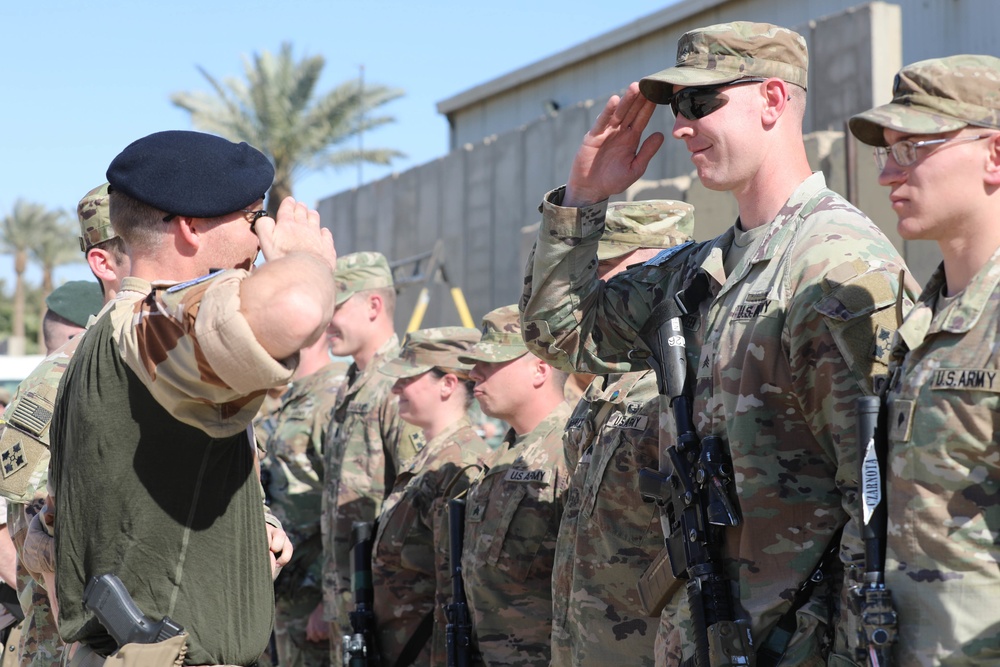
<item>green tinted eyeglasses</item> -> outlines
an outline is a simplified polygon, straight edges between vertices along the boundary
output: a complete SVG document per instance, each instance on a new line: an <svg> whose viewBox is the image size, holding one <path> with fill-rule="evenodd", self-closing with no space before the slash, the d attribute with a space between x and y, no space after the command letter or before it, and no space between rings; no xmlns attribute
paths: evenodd
<svg viewBox="0 0 1000 667"><path fill-rule="evenodd" d="M674 94L670 101L670 106L675 116L681 116L689 120L698 120L716 111L726 105L730 99L720 90L724 88L739 85L764 82L766 78L748 78L716 85L687 87Z"/></svg>
<svg viewBox="0 0 1000 667"><path fill-rule="evenodd" d="M939 145L949 142L969 142L992 136L992 134L982 134L969 136L956 137L919 141L902 140L886 147L875 147L874 152L875 162L880 171L884 169L887 163L888 155L891 154L893 158L900 167L907 167L913 165L919 157L916 149Z"/></svg>

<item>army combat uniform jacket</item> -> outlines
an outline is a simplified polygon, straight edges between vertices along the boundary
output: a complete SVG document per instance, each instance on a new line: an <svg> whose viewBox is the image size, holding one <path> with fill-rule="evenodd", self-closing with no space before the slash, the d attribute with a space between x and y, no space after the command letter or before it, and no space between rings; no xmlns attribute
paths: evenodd
<svg viewBox="0 0 1000 667"><path fill-rule="evenodd" d="M480 649L487 665L534 665L541 667L549 665L552 609L551 580L555 543L568 480L562 448L562 433L573 406L563 401L530 433L518 436L510 429L491 467L475 481L468 494L462 567L468 600Z"/></svg>
<svg viewBox="0 0 1000 667"><path fill-rule="evenodd" d="M432 634L426 637L422 650L411 654L416 658L412 665L427 667L446 664L445 630L447 623L443 609L451 600L451 579L447 517L447 499L463 492L492 455L492 451L476 433L468 419L461 419L431 440L397 475L394 488L383 505L373 549L374 606L382 664L395 665L426 616L432 615Z"/></svg>
<svg viewBox="0 0 1000 667"><path fill-rule="evenodd" d="M606 202L577 210L559 207L562 190L547 195L534 260L521 302L525 342L534 353L558 365L596 372L621 372L641 367L628 354L644 347L637 337L657 303L706 278L709 289L695 316L684 319L689 365L695 372L693 423L699 436L718 435L728 446L734 465L734 492L742 512L742 526L725 530L724 563L738 617L749 621L758 648L790 606L796 590L820 563L825 550L854 507L858 463L854 421L855 399L872 391L872 377L885 373L892 333L898 323L895 305L902 259L874 223L826 187L822 174L814 174L801 184L728 276L723 261L736 236L733 228L712 241L665 250L653 260L602 283L596 278L594 258L602 231ZM835 594L821 585L796 614L796 626L782 665L814 664L825 655L824 642ZM693 648L687 633L687 604L678 613L664 612L658 651L672 665L691 656ZM862 551L856 524L846 526L842 559L853 562Z"/></svg>
<svg viewBox="0 0 1000 667"><path fill-rule="evenodd" d="M306 638L306 629L309 616L322 601L322 541L320 524L323 486L323 445L332 423L337 391L343 379L343 367L328 364L310 375L295 379L282 397L282 402L270 418L271 435L267 440L266 455L262 462L262 476L272 512L280 521L294 549L291 561L284 567L275 582L276 606L275 638L280 661L289 665L322 665L329 657L328 642L309 642Z"/></svg>
<svg viewBox="0 0 1000 667"><path fill-rule="evenodd" d="M888 397L890 451L887 472L888 518L886 581L899 615L899 638L894 651L894 665L905 667L946 666L969 667L1000 663L1000 424L1000 251L996 252L960 295L945 300L941 295L944 283L943 267L937 270L899 331L893 357L898 366Z"/></svg>
<svg viewBox="0 0 1000 667"><path fill-rule="evenodd" d="M398 399L390 393L395 379L379 372L379 368L399 353L399 339L394 334L378 351L362 372L355 363L349 367L346 378L338 392L332 428L324 451L325 471L323 506L324 577L323 582L325 609L328 620L339 625L344 633L350 632L349 612L353 609L350 553L352 524L356 521L373 522L379 513L388 490L392 489L397 471L419 451L423 443L422 432L401 420L398 413ZM331 639L331 654L336 663L341 660L340 647L342 637L335 634Z"/></svg>
<svg viewBox="0 0 1000 667"><path fill-rule="evenodd" d="M552 667L597 667L616 663L652 666L657 620L645 616L637 595L636 582L665 544L656 504L644 502L639 493L639 469L657 468L659 404L655 376L651 370L597 378L588 389L568 423L564 439L567 453L576 451L578 459L571 476L554 556L553 596Z"/></svg>
<svg viewBox="0 0 1000 667"><path fill-rule="evenodd" d="M168 615L188 631L186 664L251 664L264 652L273 623L273 587L255 449L249 427L267 388L288 382L297 354L284 363L274 360L257 341L240 310L240 287L248 271L229 270L173 287L126 277L119 294L87 332L69 364L58 394L53 422L51 479L55 492L56 575L60 605L59 630L66 641L81 641L103 655L116 645L92 612L83 607L83 589L91 576L116 573L143 612L156 620Z"/></svg>

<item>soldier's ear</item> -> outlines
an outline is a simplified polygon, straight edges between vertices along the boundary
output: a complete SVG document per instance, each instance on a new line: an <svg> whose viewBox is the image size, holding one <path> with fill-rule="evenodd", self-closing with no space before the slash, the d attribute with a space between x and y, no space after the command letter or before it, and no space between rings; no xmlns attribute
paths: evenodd
<svg viewBox="0 0 1000 667"><path fill-rule="evenodd" d="M987 146L987 156L984 172L984 182L988 185L996 187L1000 185L1000 131L985 139Z"/></svg>

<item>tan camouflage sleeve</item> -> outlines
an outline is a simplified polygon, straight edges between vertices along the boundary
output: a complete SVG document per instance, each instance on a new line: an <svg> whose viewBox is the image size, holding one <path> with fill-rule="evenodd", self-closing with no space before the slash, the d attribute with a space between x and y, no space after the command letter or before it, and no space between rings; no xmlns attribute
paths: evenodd
<svg viewBox="0 0 1000 667"><path fill-rule="evenodd" d="M537 241L526 266L523 292L519 305L522 315L522 331L526 345L535 355L564 370L603 374L647 369L645 362L628 358L628 352L640 346L637 331L648 318L654 302L663 295L659 283L667 275L661 267L640 267L627 271L604 283L597 278L597 246L603 232L607 201L583 208L559 207L565 189L559 188L548 193L540 206L543 215Z"/></svg>
<svg viewBox="0 0 1000 667"><path fill-rule="evenodd" d="M157 400L177 418L214 436L225 437L243 430L256 414L267 388L288 382L297 362L297 356L283 361L274 360L256 340L240 309L239 285L250 273L240 270L230 270L168 289L156 288L150 296L132 303L120 303L111 311L116 340L124 360L141 379Z"/></svg>

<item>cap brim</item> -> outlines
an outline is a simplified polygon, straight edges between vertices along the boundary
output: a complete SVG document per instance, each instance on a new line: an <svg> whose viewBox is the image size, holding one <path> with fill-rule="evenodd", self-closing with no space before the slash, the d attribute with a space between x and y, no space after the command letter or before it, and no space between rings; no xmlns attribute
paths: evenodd
<svg viewBox="0 0 1000 667"><path fill-rule="evenodd" d="M649 100L657 104L669 104L673 95L673 89L674 85L687 86L693 86L714 85L731 82L744 77L742 75L720 70L711 70L692 67L673 67L645 77L640 80L639 85L640 92Z"/></svg>
<svg viewBox="0 0 1000 667"><path fill-rule="evenodd" d="M883 147L887 145L883 132L885 128L908 134L936 134L958 130L970 124L968 122L909 105L890 103L853 116L849 121L849 127L853 135L867 145Z"/></svg>
<svg viewBox="0 0 1000 667"><path fill-rule="evenodd" d="M597 254L598 261L606 261L618 258L630 253L638 248L638 246L630 246L623 244L618 244L610 242L604 242L599 244Z"/></svg>
<svg viewBox="0 0 1000 667"><path fill-rule="evenodd" d="M479 352L474 348L464 354L457 357L458 361L463 364L474 364L478 362L495 363L502 363L516 359L528 353L527 348L519 348L506 347L490 352Z"/></svg>
<svg viewBox="0 0 1000 667"><path fill-rule="evenodd" d="M389 361L378 370L385 375L396 378L408 378L417 376L431 370L434 366L428 365L414 366L398 358Z"/></svg>

